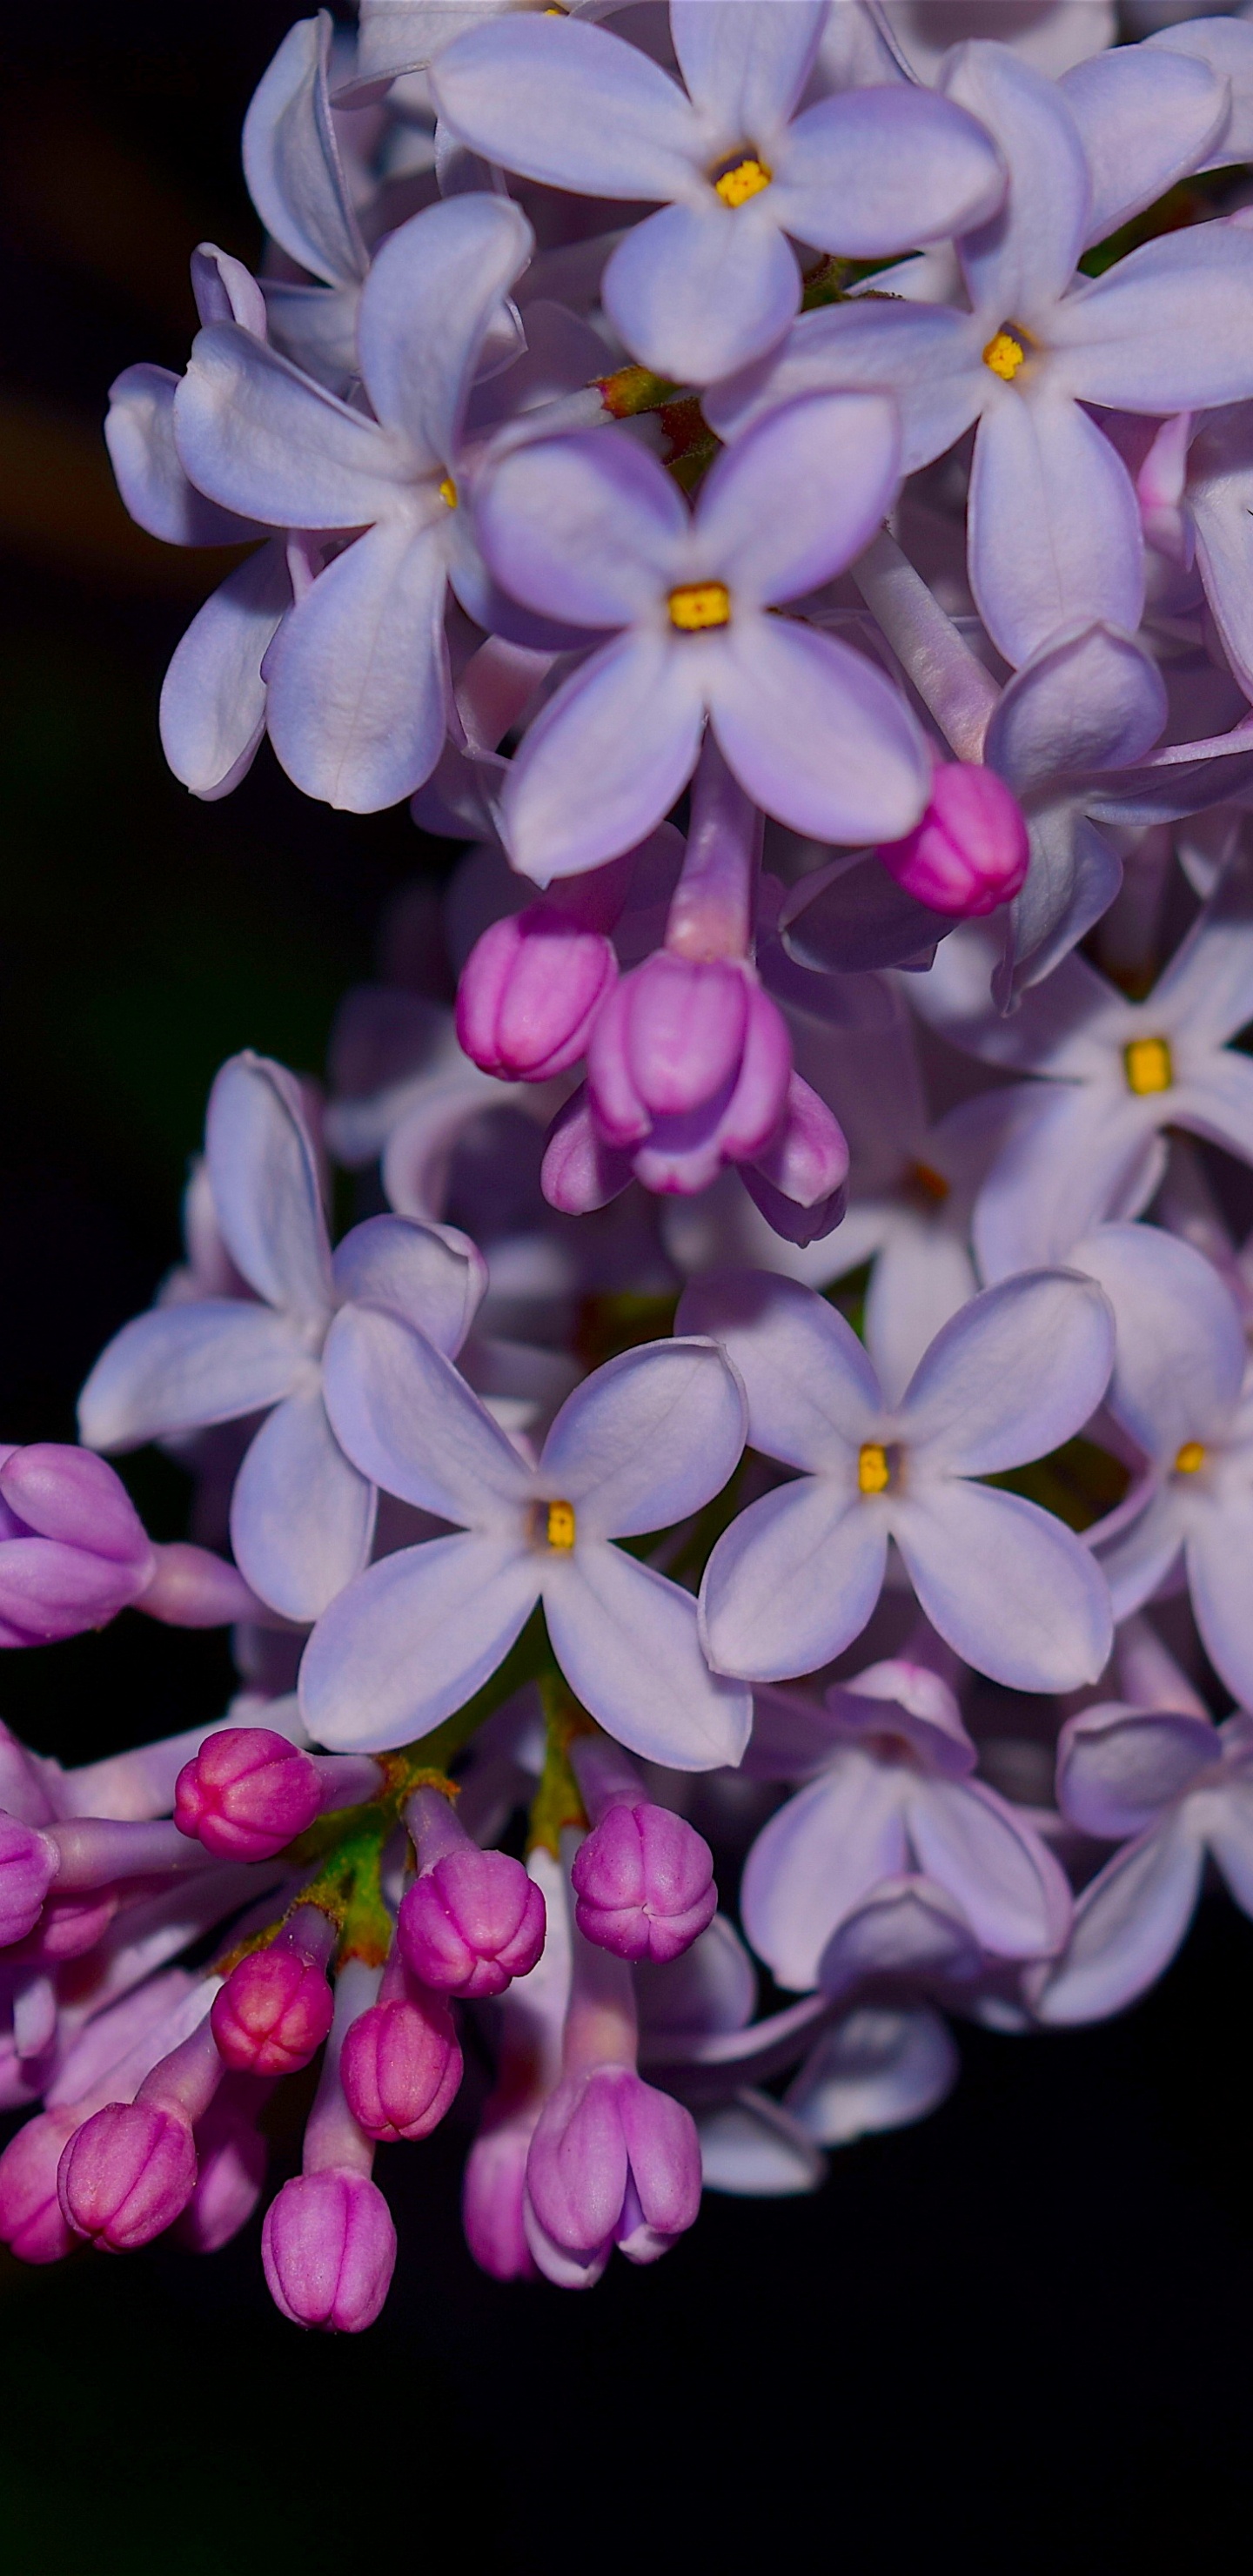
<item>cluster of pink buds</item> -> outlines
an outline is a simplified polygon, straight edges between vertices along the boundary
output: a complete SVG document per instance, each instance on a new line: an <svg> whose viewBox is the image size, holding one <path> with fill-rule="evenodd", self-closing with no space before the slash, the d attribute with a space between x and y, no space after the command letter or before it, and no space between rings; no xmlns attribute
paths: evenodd
<svg viewBox="0 0 1253 2576"><path fill-rule="evenodd" d="M130 1605L165 1623L188 1627L215 1626L257 1615L259 1605L235 1569L210 1551L186 1542L152 1543L118 1475L102 1458L85 1449L56 1442L0 1448L0 1646L15 1647L51 1642L103 1626Z"/></svg>

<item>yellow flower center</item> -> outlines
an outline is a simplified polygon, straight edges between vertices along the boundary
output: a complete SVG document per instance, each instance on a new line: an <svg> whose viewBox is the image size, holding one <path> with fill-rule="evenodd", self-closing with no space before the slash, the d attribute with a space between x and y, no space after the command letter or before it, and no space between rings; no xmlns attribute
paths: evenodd
<svg viewBox="0 0 1253 2576"><path fill-rule="evenodd" d="M771 184L772 172L759 158L749 155L725 170L714 181L715 191L726 206L735 209L766 189Z"/></svg>
<svg viewBox="0 0 1253 2576"><path fill-rule="evenodd" d="M1007 383L1013 381L1026 358L1025 336L1010 328L1002 327L985 346L982 352L983 361L994 374Z"/></svg>
<svg viewBox="0 0 1253 2576"><path fill-rule="evenodd" d="M887 1452L881 1444L870 1442L861 1445L858 1458L858 1488L863 1495L879 1494L888 1488L891 1480L891 1470Z"/></svg>
<svg viewBox="0 0 1253 2576"><path fill-rule="evenodd" d="M1205 1463L1206 1455L1205 1445L1192 1439L1181 1446L1174 1462L1176 1472L1188 1475L1198 1472Z"/></svg>
<svg viewBox="0 0 1253 2576"><path fill-rule="evenodd" d="M668 603L670 623L681 632L695 632L724 627L729 624L731 614L729 593L725 584L715 581L678 586L669 593Z"/></svg>
<svg viewBox="0 0 1253 2576"><path fill-rule="evenodd" d="M450 509L455 509L458 505L458 493L456 484L451 475L446 475L439 484L439 495Z"/></svg>
<svg viewBox="0 0 1253 2576"><path fill-rule="evenodd" d="M1123 1049L1126 1082L1130 1091L1138 1096L1160 1093L1171 1088L1174 1080L1171 1052L1168 1042L1164 1038L1148 1037L1130 1041Z"/></svg>
<svg viewBox="0 0 1253 2576"><path fill-rule="evenodd" d="M539 1507L542 1518L543 1534L548 1547L557 1552L569 1552L574 1548L576 1540L576 1517L574 1509L569 1500L557 1499Z"/></svg>

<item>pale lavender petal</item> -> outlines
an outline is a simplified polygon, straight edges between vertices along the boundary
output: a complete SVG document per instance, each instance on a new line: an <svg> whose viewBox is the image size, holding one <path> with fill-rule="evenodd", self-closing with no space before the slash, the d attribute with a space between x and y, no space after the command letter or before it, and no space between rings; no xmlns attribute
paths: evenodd
<svg viewBox="0 0 1253 2576"><path fill-rule="evenodd" d="M1010 907L1010 931L993 990L1004 1007L1012 989L1014 996L1043 983L1110 907L1123 881L1123 859L1110 840L1069 802L1045 808L1029 819L1030 861L1027 880Z"/></svg>
<svg viewBox="0 0 1253 2576"><path fill-rule="evenodd" d="M231 1539L236 1561L251 1589L283 1616L301 1624L313 1621L367 1563L375 1517L375 1490L346 1457L332 1433L319 1389L293 1394L276 1407L253 1440L237 1476L231 1503Z"/></svg>
<svg viewBox="0 0 1253 2576"><path fill-rule="evenodd" d="M733 2101L696 2112L703 2188L741 2196L778 2198L818 2189L826 2174L826 2161L806 2129L783 2105L755 2088L738 2088Z"/></svg>
<svg viewBox="0 0 1253 2576"><path fill-rule="evenodd" d="M196 485L228 508L272 525L335 529L366 525L399 505L407 464L405 452L375 423L349 407L236 324L215 324L199 333L175 401L175 433L183 466Z"/></svg>
<svg viewBox="0 0 1253 2576"><path fill-rule="evenodd" d="M747 1856L740 1905L749 1941L783 1987L805 1990L818 1984L823 1951L837 1927L880 1880L898 1877L909 1865L904 1821L901 1773L854 1750L842 1753L828 1772L792 1797L765 1826Z"/></svg>
<svg viewBox="0 0 1253 2576"><path fill-rule="evenodd" d="M550 1556L541 1571L545 1614L554 1654L577 1696L611 1736L641 1757L684 1772L739 1765L751 1728L751 1693L711 1670L701 1649L695 1600L689 1593L613 1546L592 1540L564 1560Z"/></svg>
<svg viewBox="0 0 1253 2576"><path fill-rule="evenodd" d="M1056 86L1005 46L978 41L958 48L947 58L942 87L984 125L999 147L1010 174L1010 192L1002 212L960 242L960 253L973 307L987 314L993 329L1015 319L1029 327L1036 313L1047 315L1070 281L1087 233L1091 181L1079 133Z"/></svg>
<svg viewBox="0 0 1253 2576"><path fill-rule="evenodd" d="M168 764L180 783L205 801L214 801L238 782L259 746L264 729L266 696L262 665L281 618L291 604L291 583L283 541L274 539L237 567L207 600L178 644L165 676L160 699L160 737Z"/></svg>
<svg viewBox="0 0 1253 2576"><path fill-rule="evenodd" d="M1189 22L1167 24L1144 41L1143 51L1169 50L1172 55L1186 55L1205 63L1220 79L1227 78L1231 84L1231 108L1218 139L1213 167L1230 160L1241 161L1253 155L1253 31L1244 20L1206 13Z"/></svg>
<svg viewBox="0 0 1253 2576"><path fill-rule="evenodd" d="M646 54L595 27L541 16L511 17L463 36L442 53L429 78L439 115L462 140L488 160L556 187L601 198L656 199L691 193L703 169L703 135L699 120L683 92Z"/></svg>
<svg viewBox="0 0 1253 2576"><path fill-rule="evenodd" d="M460 1534L423 1543L380 1559L338 1596L318 1623L306 1649L300 1669L301 1709L310 1738L334 1750L385 1750L423 1736L486 1683L522 1629L539 1593L538 1559L515 1540Z"/></svg>
<svg viewBox="0 0 1253 2576"><path fill-rule="evenodd" d="M356 336L361 294L359 286L315 286L267 278L263 283L267 336L274 347L300 370L336 394L344 395L358 372Z"/></svg>
<svg viewBox="0 0 1253 2576"><path fill-rule="evenodd" d="M692 773L703 729L702 655L681 649L702 641L642 631L626 635L599 653L568 679L529 729L509 768L502 800L502 827L512 864L541 885L598 864L635 846L660 822Z"/></svg>
<svg viewBox="0 0 1253 2576"><path fill-rule="evenodd" d="M276 755L298 787L342 810L370 813L402 800L423 783L434 767L445 737L446 685L443 628L447 557L441 528L398 519L371 529L324 570L284 626L267 661L269 730Z"/></svg>
<svg viewBox="0 0 1253 2576"><path fill-rule="evenodd" d="M1204 1828L1206 1840L1234 1898L1246 1914L1253 1914L1253 1797L1247 1778L1199 1796L1192 1811Z"/></svg>
<svg viewBox="0 0 1253 2576"><path fill-rule="evenodd" d="M291 27L253 94L243 127L243 161L249 193L267 231L298 265L333 283L360 280L368 264L337 145L327 83L332 27L329 13L322 12Z"/></svg>
<svg viewBox="0 0 1253 2576"><path fill-rule="evenodd" d="M784 2096L786 2105L813 2138L826 2147L851 2143L855 2138L908 2124L935 2109L951 2093L960 2072L959 2056L945 2020L929 2006L861 2005L845 2016L821 2037Z"/></svg>
<svg viewBox="0 0 1253 2576"><path fill-rule="evenodd" d="M263 339L266 334L266 305L263 287L243 263L211 242L202 242L192 254L190 265L191 284L200 322L205 325L217 321L233 320Z"/></svg>
<svg viewBox="0 0 1253 2576"><path fill-rule="evenodd" d="M1107 1582L1084 1544L1051 1515L1014 1494L956 1480L925 1493L907 1494L892 1506L892 1530L923 1611L940 1634L968 1664L1011 1688L1032 1691L1064 1691L1095 1680L1107 1660L1113 1638Z"/></svg>
<svg viewBox="0 0 1253 2576"><path fill-rule="evenodd" d="M695 518L695 544L728 580L734 613L742 600L773 605L821 587L863 550L885 516L899 483L899 432L892 402L876 394L836 393L793 400L746 431L715 464L702 489ZM788 505L778 509L779 495L787 493Z"/></svg>
<svg viewBox="0 0 1253 2576"><path fill-rule="evenodd" d="M1009 682L995 710L985 739L984 758L1020 796L1083 771L1113 769L1143 758L1163 731L1167 716L1166 692L1158 666L1132 638L1098 622L1047 645Z"/></svg>
<svg viewBox="0 0 1253 2576"><path fill-rule="evenodd" d="M672 0L669 26L679 68L697 110L715 133L724 137L728 150L751 141L769 162L808 79L826 13L822 0L769 0L769 6L745 6L745 0Z"/></svg>
<svg viewBox="0 0 1253 2576"><path fill-rule="evenodd" d="M1108 1543L1101 1543L1101 1524L1091 1533L1098 1559L1109 1586L1116 1620L1124 1619L1152 1598L1177 1561L1186 1535L1181 1497L1170 1485L1151 1500L1143 1511Z"/></svg>
<svg viewBox="0 0 1253 2576"><path fill-rule="evenodd" d="M796 1468L846 1470L851 1494L856 1449L870 1436L883 1407L882 1391L862 1345L841 1314L802 1283L763 1272L729 1272L707 1276L685 1289L676 1318L676 1331L713 1337L722 1347L744 1386L748 1405L748 1439L751 1446Z"/></svg>
<svg viewBox="0 0 1253 2576"><path fill-rule="evenodd" d="M209 500L190 483L180 461L174 439L173 407L179 379L168 371L147 363L128 367L111 385L104 435L121 496L130 516L144 529L165 542L191 546L234 544L257 532L255 525Z"/></svg>
<svg viewBox="0 0 1253 2576"><path fill-rule="evenodd" d="M1087 232L1089 243L1101 242L1142 209L1154 203L1181 176L1202 167L1207 145L1222 131L1229 110L1223 84L1204 63L1143 45L1127 45L1096 55L1065 72L1060 84L1063 99L1080 132L1091 176L1092 196Z"/></svg>
<svg viewBox="0 0 1253 2576"><path fill-rule="evenodd" d="M981 1276L998 1282L1018 1271L1067 1262L1077 1241L1107 1217L1135 1214L1147 1201L1164 1168L1153 1125L1142 1113L1144 1104L1094 1085L1060 1084L1041 1094L1037 1111L1014 1125L979 1195L974 1218L974 1243Z"/></svg>
<svg viewBox="0 0 1253 2576"><path fill-rule="evenodd" d="M224 1243L239 1273L269 1304L308 1318L325 1317L333 1302L329 1249L317 1169L298 1084L284 1068L249 1051L229 1059L214 1079L206 1119L206 1159L215 1213Z"/></svg>
<svg viewBox="0 0 1253 2576"><path fill-rule="evenodd" d="M721 437L732 440L796 396L845 390L885 392L896 402L902 426L901 471L908 474L947 450L978 415L986 395L987 377L976 336L982 326L944 306L852 303L800 316L778 350L709 391L702 402L707 418Z"/></svg>
<svg viewBox="0 0 1253 2576"><path fill-rule="evenodd" d="M1169 1467L1185 1441L1222 1439L1228 1434L1244 1376L1247 1353L1241 1314L1214 1266L1187 1242L1154 1226L1118 1224L1101 1227L1076 1246L1073 1265L1100 1282L1114 1311L1118 1346L1108 1398L1110 1409L1147 1456Z"/></svg>
<svg viewBox="0 0 1253 2576"><path fill-rule="evenodd" d="M975 1296L978 1285L970 1255L960 1234L943 1225L907 1215L889 1229L874 1264L866 1299L864 1326L866 1343L890 1405L895 1407L935 1334ZM855 1247L844 1266L854 1269L866 1255ZM842 1241L847 1218L834 1245L848 1252Z"/></svg>
<svg viewBox="0 0 1253 2576"><path fill-rule="evenodd" d="M338 1315L327 1339L323 1367L326 1407L341 1445L363 1474L391 1494L445 1519L495 1530L517 1529L533 1481L520 1456L441 1351L398 1315L379 1307L349 1305Z"/></svg>
<svg viewBox="0 0 1253 2576"><path fill-rule="evenodd" d="M437 473L448 472L455 462L464 410L488 325L531 254L535 237L523 213L509 198L473 193L450 198L421 212L388 236L376 255L362 295L358 335L361 371L378 419L407 440L415 458Z"/></svg>
<svg viewBox="0 0 1253 2576"><path fill-rule="evenodd" d="M1191 1047L1221 1046L1253 1021L1253 885L1244 869L1236 867L1222 881L1154 986L1151 1008L1169 1015L1165 1024Z"/></svg>
<svg viewBox="0 0 1253 2576"><path fill-rule="evenodd" d="M705 384L755 361L780 339L795 315L800 297L800 275L795 256L770 211L771 189L739 209L730 210L709 190L701 190L696 202L668 205L628 232L607 264L602 289L605 310L620 338L645 364L680 382Z"/></svg>
<svg viewBox="0 0 1253 2576"><path fill-rule="evenodd" d="M1253 1162L1253 1064L1246 1056L1225 1048L1191 1070L1181 1047L1182 1061L1171 1100L1171 1116L1179 1125L1222 1146L1245 1162Z"/></svg>
<svg viewBox="0 0 1253 2576"><path fill-rule="evenodd" d="M631 1535L670 1526L699 1508L725 1484L740 1456L745 1436L745 1404L739 1383L715 1343L682 1338L619 1353L567 1397L545 1441L538 1473L543 1490L574 1503L580 1531L596 1537Z"/></svg>
<svg viewBox="0 0 1253 2576"><path fill-rule="evenodd" d="M961 106L923 87L875 85L822 99L802 112L785 137L775 165L775 183L769 194L775 220L803 242L856 259L872 259L969 231L995 214L1005 193L1005 172L989 135Z"/></svg>
<svg viewBox="0 0 1253 2576"><path fill-rule="evenodd" d="M756 1680L784 1679L815 1671L838 1655L864 1629L882 1589L887 1557L887 1527L883 1511L859 1496L849 1483L819 1476L785 1486L750 1504L718 1541L707 1566L701 1594L702 1635L714 1668Z"/></svg>
<svg viewBox="0 0 1253 2576"><path fill-rule="evenodd" d="M1113 1703L1085 1710L1065 1723L1058 1743L1057 1800L1063 1814L1079 1829L1099 1838L1124 1840L1155 1825L1161 1810L1183 1796L1201 1771L1216 1764L1221 1750L1216 1731L1208 1720L1182 1711L1151 1713Z"/></svg>
<svg viewBox="0 0 1253 2576"><path fill-rule="evenodd" d="M984 1783L918 1779L908 1795L906 1812L909 1840L919 1868L956 1898L982 1948L996 1957L1037 1958L1060 1948L1070 1926L1071 1896L1062 1870L1028 1822Z"/></svg>
<svg viewBox="0 0 1253 2576"><path fill-rule="evenodd" d="M1237 1701L1246 1707L1253 1698L1253 1589L1248 1572L1253 1561L1253 1492L1248 1489L1224 1492L1220 1502L1191 1516L1185 1553L1193 1611L1209 1659Z"/></svg>
<svg viewBox="0 0 1253 2576"><path fill-rule="evenodd" d="M1111 1048L1119 1042L1128 1016L1125 1001L1083 958L1073 955L1064 960L1046 984L1029 992L1013 1014L1001 1017L991 1008L990 977L995 958L995 933L970 924L945 941L929 974L911 979L910 999L922 1018L958 1046L992 1064L1070 1078L1108 1078Z"/></svg>
<svg viewBox="0 0 1253 2576"><path fill-rule="evenodd" d="M332 1258L335 1289L341 1300L364 1300L394 1308L451 1359L459 1350L486 1285L486 1264L469 1239L449 1229L422 1225L400 1216L382 1215L365 1220L342 1239Z"/></svg>
<svg viewBox="0 0 1253 2576"><path fill-rule="evenodd" d="M717 656L709 655L707 685L712 725L729 765L754 801L800 834L854 845L902 838L920 818L927 801L931 765L921 732L904 699L875 664L825 632L788 620L751 611L732 620Z"/></svg>
<svg viewBox="0 0 1253 2576"><path fill-rule="evenodd" d="M1243 227L1216 221L1159 237L1133 252L1105 276L1062 302L1050 330L1054 366L1071 391L1083 400L1154 414L1213 407L1247 398L1253 389L1253 236Z"/></svg>
<svg viewBox="0 0 1253 2576"><path fill-rule="evenodd" d="M1125 1846L1085 1889L1077 1902L1074 1929L1064 1956L1033 2000L1037 2018L1049 2025L1073 2025L1108 2017L1134 2000L1165 1970L1187 1931L1200 1889L1205 1849L1184 1808L1161 1829Z"/></svg>
<svg viewBox="0 0 1253 2576"><path fill-rule="evenodd" d="M979 1295L942 1327L906 1390L900 1425L920 1472L986 1476L1044 1455L1078 1430L1100 1403L1114 1359L1114 1324L1106 1298L1093 1282L1041 1271L1011 1278Z"/></svg>
<svg viewBox="0 0 1253 2576"><path fill-rule="evenodd" d="M83 1442L94 1449L117 1450L135 1447L148 1440L258 1411L287 1395L304 1367L300 1340L288 1318L243 1300L209 1300L192 1304L154 1309L125 1325L96 1362L79 1398L79 1426Z"/></svg>
<svg viewBox="0 0 1253 2576"><path fill-rule="evenodd" d="M1138 509L1130 477L1112 445L1083 410L1047 378L1037 389L1020 393L1010 385L986 409L977 436L969 496L969 571L977 606L992 638L1011 664L1022 664L1063 625L1099 619L1132 631L1139 625L1144 595L1143 552Z"/></svg>
<svg viewBox="0 0 1253 2576"><path fill-rule="evenodd" d="M476 528L489 569L507 592L540 613L594 629L618 626L655 612L665 591L676 580L689 523L682 497L657 461L624 431L608 429L533 442L506 455L487 476L476 494Z"/></svg>

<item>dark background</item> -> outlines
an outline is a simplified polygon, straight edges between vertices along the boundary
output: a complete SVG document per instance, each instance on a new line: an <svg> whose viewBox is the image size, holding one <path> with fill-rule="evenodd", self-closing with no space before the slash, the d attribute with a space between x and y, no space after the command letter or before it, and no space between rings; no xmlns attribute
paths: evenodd
<svg viewBox="0 0 1253 2576"><path fill-rule="evenodd" d="M12 2576L245 2576L270 2568L479 2562L736 2564L763 2556L856 2571L931 2562L965 2569L1113 2571L1247 2554L1253 2265L1249 2060L1253 2050L1253 1927L1210 1898L1181 1962L1147 2003L1103 2031L1023 2042L970 2033L958 2097L922 2127L843 2151L817 2199L775 2204L708 2199L696 2233L649 2273L616 2262L591 2296L496 2286L475 2272L460 2240L456 2200L465 2126L379 2161L400 2224L401 2262L383 2322L363 2339L307 2338L277 2318L262 2287L256 2229L208 2261L164 2247L32 2273L0 2255L0 2569ZM181 367L194 321L186 256L203 236L255 260L259 234L238 176L238 130L250 92L290 20L287 0L20 9L8 0L0 113L6 287L0 406L4 863L0 901L0 1433L5 1439L72 1438L74 1392L99 1347L176 1258L178 1197L216 1064L244 1043L318 1070L337 993L369 972L378 913L423 855L405 814L349 819L301 800L266 753L226 803L198 806L165 774L155 731L160 674L183 625L230 560L167 550L131 527L114 496L99 430L110 378L137 357ZM231 1685L224 1647L124 1617L106 1636L2 1661L0 1711L38 1747L78 1759L218 1713ZM134 1485L157 1535L176 1535L185 1498L175 1471L139 1460ZM298 2104L275 2151L294 2161Z"/></svg>

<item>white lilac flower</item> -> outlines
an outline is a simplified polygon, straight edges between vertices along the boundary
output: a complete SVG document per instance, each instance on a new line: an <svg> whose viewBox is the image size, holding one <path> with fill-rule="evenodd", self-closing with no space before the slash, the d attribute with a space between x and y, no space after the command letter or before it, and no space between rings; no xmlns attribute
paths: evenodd
<svg viewBox="0 0 1253 2576"><path fill-rule="evenodd" d="M1253 877L1239 867L1225 877L1145 1000L1132 1003L1081 957L1072 953L1006 1017L996 1016L988 999L989 944L978 928L965 926L944 943L929 976L911 982L910 1000L933 1029L988 1064L1037 1078L1019 1094L1022 1109L979 1192L973 1237L982 1277L991 1283L1024 1268L1066 1260L1079 1237L1100 1220L1135 1216L1147 1205L1165 1170L1167 1128L1186 1129L1253 1163L1253 1064L1229 1043L1253 1016Z"/></svg>
<svg viewBox="0 0 1253 2576"><path fill-rule="evenodd" d="M80 1429L87 1445L112 1452L207 1425L266 1412L239 1470L231 1505L231 1535L238 1563L255 1592L287 1618L310 1621L367 1560L374 1526L375 1491L335 1440L321 1397L321 1351L334 1313L345 1301L363 1297L395 1303L450 1353L460 1348L482 1291L484 1266L465 1236L393 1216L369 1219L329 1250L315 1158L297 1085L281 1066L245 1054L222 1068L210 1098L206 1144L208 1176L221 1238L250 1294L185 1300L156 1307L123 1327L98 1360L80 1395Z"/></svg>
<svg viewBox="0 0 1253 2576"><path fill-rule="evenodd" d="M607 1363L566 1400L533 1467L507 1439L441 1352L396 1314L363 1304L343 1313L327 1342L327 1394L337 1434L365 1478L451 1523L457 1531L388 1556L351 1584L320 1620L301 1666L301 1703L317 1739L337 1748L382 1749L425 1734L489 1679L541 1599L554 1654L576 1694L609 1733L633 1751L683 1770L739 1761L752 1715L747 1691L711 1673L700 1647L694 1597L611 1542L680 1522L721 1488L738 1460L745 1432L739 1382L712 1341L691 1338L634 1349Z"/></svg>
<svg viewBox="0 0 1253 2576"><path fill-rule="evenodd" d="M974 1299L937 1334L898 1405L889 1406L867 1354L843 1318L810 1289L760 1273L728 1274L689 1287L679 1308L679 1328L714 1333L745 1383L749 1444L800 1473L749 1506L715 1546L701 1591L703 1633L715 1668L763 1681L810 1673L836 1657L864 1629L881 1591L893 1541L928 1620L966 1662L1015 1689L1065 1689L1096 1678L1108 1653L1111 1627L1108 1591L1090 1553L1063 1524L1022 1496L975 1481L1041 1456L1077 1431L1101 1401L1113 1356L1112 1318L1101 1291L1075 1274L1038 1272L1020 1277Z"/></svg>

